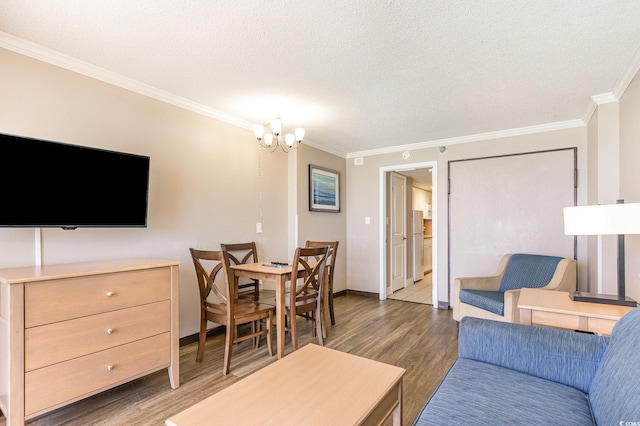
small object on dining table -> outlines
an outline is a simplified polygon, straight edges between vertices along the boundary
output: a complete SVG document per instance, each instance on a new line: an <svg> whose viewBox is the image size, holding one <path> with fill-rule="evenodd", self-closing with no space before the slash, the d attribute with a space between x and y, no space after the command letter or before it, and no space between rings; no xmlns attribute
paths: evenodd
<svg viewBox="0 0 640 426"><path fill-rule="evenodd" d="M261 264L264 266L271 267L277 267L279 268L284 267L290 265L286 262L278 262L274 261L270 263L265 263Z"/></svg>

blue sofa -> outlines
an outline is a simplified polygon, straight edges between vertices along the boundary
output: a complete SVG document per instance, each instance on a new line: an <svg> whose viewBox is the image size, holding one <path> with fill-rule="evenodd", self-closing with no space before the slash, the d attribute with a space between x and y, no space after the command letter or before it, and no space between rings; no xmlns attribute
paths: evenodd
<svg viewBox="0 0 640 426"><path fill-rule="evenodd" d="M640 426L640 308L636 308L619 320L609 337L467 317L461 319L459 331L459 356L423 409L413 425L488 425L560 425L564 426L609 425Z"/></svg>

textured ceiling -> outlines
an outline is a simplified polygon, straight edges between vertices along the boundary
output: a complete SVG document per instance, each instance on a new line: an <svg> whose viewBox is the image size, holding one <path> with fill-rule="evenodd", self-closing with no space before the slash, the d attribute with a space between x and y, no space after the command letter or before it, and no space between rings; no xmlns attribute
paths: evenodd
<svg viewBox="0 0 640 426"><path fill-rule="evenodd" d="M84 0L2 0L0 4L0 32L76 59L149 88L182 99L243 123L265 123L280 113L286 127L305 126L310 143L343 155L365 151L583 119L588 113L593 95L613 92L623 76L636 66L640 45L640 0L458 0L299 0Z"/></svg>

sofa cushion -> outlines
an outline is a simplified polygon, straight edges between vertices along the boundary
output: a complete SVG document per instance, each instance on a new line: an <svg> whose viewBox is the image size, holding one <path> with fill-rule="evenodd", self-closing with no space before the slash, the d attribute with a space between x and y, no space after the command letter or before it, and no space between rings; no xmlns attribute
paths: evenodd
<svg viewBox="0 0 640 426"><path fill-rule="evenodd" d="M469 359L459 358L450 369L442 383L423 409L414 424L422 426L431 425L458 425L493 426L497 424L510 425L544 425L582 426L594 424L587 395L577 389L564 385L505 368Z"/></svg>
<svg viewBox="0 0 640 426"><path fill-rule="evenodd" d="M610 339L606 337L533 326L484 320L466 316L460 323L458 345L459 357L480 361L507 368L576 388L586 393L590 392L590 388Z"/></svg>
<svg viewBox="0 0 640 426"><path fill-rule="evenodd" d="M459 293L459 300L470 305L483 309L501 316L504 316L504 293L496 291L473 290L467 289L461 289Z"/></svg>
<svg viewBox="0 0 640 426"><path fill-rule="evenodd" d="M589 394L595 418L600 425L620 424L640 424L640 308L636 308L618 321L613 330L610 341L601 361L600 366L594 378Z"/></svg>
<svg viewBox="0 0 640 426"><path fill-rule="evenodd" d="M554 276L557 266L562 259L561 257L526 254L513 254L508 262L503 275L499 291L504 292L510 290L524 288L538 288L546 286Z"/></svg>

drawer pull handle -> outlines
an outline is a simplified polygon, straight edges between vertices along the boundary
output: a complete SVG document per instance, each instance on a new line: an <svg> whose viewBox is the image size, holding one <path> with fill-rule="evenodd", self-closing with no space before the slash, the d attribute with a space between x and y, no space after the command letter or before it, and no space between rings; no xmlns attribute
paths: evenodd
<svg viewBox="0 0 640 426"><path fill-rule="evenodd" d="M114 294L114 292L110 291L106 293L107 297L112 297Z"/></svg>
<svg viewBox="0 0 640 426"><path fill-rule="evenodd" d="M114 330L115 329L110 328L108 330L107 328L107 333L109 334L113 334Z"/></svg>
<svg viewBox="0 0 640 426"><path fill-rule="evenodd" d="M112 371L115 367L114 365L108 365L107 368L108 371Z"/></svg>

